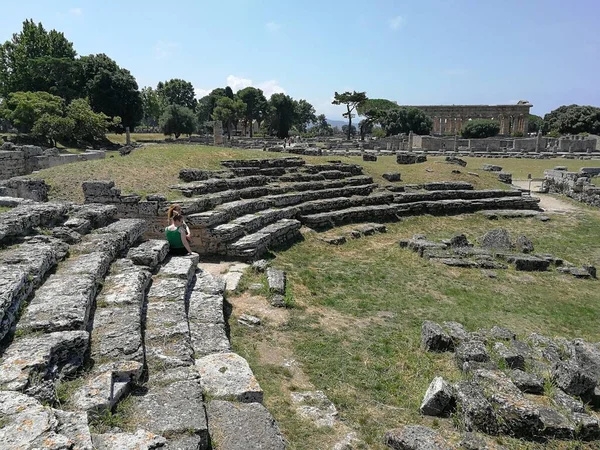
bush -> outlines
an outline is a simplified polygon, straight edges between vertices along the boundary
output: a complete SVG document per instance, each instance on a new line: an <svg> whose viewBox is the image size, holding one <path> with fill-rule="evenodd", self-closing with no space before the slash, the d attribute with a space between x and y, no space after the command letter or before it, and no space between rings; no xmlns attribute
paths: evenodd
<svg viewBox="0 0 600 450"><path fill-rule="evenodd" d="M468 122L462 129L461 133L463 138L483 138L492 137L498 135L500 131L500 127L499 123L492 120L488 120L477 119Z"/></svg>
<svg viewBox="0 0 600 450"><path fill-rule="evenodd" d="M50 145L54 147L58 141L67 141L71 139L75 128L75 122L72 118L59 116L48 114L44 114L41 118L37 120L32 130L32 134L37 137L49 141Z"/></svg>
<svg viewBox="0 0 600 450"><path fill-rule="evenodd" d="M513 134L512 132L512 137L514 137L519 138L524 137L524 133L522 132L514 132Z"/></svg>
<svg viewBox="0 0 600 450"><path fill-rule="evenodd" d="M559 138L561 135L559 131L555 130L552 130L546 134L548 135L546 136L554 138Z"/></svg>
<svg viewBox="0 0 600 450"><path fill-rule="evenodd" d="M50 94L46 92L15 92L8 95L8 97L3 103L0 112L0 116L7 120L21 133L29 133L32 129L36 121L45 114L59 115L63 115L64 102L61 98Z"/></svg>
<svg viewBox="0 0 600 450"><path fill-rule="evenodd" d="M159 120L159 126L163 134L168 135L174 134L177 139L182 134L192 135L196 128L196 118L194 112L189 108L178 105L169 105L165 110Z"/></svg>
<svg viewBox="0 0 600 450"><path fill-rule="evenodd" d="M379 122L384 130L387 136L395 135L403 133L407 134L411 131L416 134L421 135L429 134L434 122L421 110L414 108L407 108L403 107L386 111L378 112L375 120Z"/></svg>
<svg viewBox="0 0 600 450"><path fill-rule="evenodd" d="M76 99L67 107L66 118L73 121L74 126L72 136L75 141L80 144L90 143L92 144L105 139L105 135L110 128L119 125L121 121L120 117L113 117L112 119L103 113L95 113L86 99ZM63 126L67 123L63 121Z"/></svg>

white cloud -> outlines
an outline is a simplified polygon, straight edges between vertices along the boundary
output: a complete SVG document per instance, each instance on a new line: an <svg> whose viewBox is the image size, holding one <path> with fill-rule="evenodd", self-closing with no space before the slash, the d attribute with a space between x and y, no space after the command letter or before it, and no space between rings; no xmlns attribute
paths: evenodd
<svg viewBox="0 0 600 450"><path fill-rule="evenodd" d="M406 22L405 18L401 16L396 16L388 20L389 27L393 30L397 30L403 27Z"/></svg>
<svg viewBox="0 0 600 450"><path fill-rule="evenodd" d="M232 75L227 76L227 86L230 86L234 93L235 93L240 90L250 86L252 85L252 80Z"/></svg>
<svg viewBox="0 0 600 450"><path fill-rule="evenodd" d="M159 40L155 45L155 53L156 59L162 59L167 57L171 55L172 51L178 47L179 47L179 44L175 42L165 41Z"/></svg>
<svg viewBox="0 0 600 450"><path fill-rule="evenodd" d="M274 22L270 21L272 22L268 22L265 26L266 30L273 33L279 31L282 27L280 23Z"/></svg>
<svg viewBox="0 0 600 450"><path fill-rule="evenodd" d="M199 99L209 94L212 90L213 89L208 89L196 88L194 89L195 93L195 97L198 99Z"/></svg>
<svg viewBox="0 0 600 450"><path fill-rule="evenodd" d="M279 93L286 93L285 89L280 86L276 80L270 80L257 84L256 87L262 90L266 98L270 98L272 94Z"/></svg>
<svg viewBox="0 0 600 450"><path fill-rule="evenodd" d="M83 9L81 8L73 8L69 10L69 12L70 14L76 16L82 16L83 14Z"/></svg>

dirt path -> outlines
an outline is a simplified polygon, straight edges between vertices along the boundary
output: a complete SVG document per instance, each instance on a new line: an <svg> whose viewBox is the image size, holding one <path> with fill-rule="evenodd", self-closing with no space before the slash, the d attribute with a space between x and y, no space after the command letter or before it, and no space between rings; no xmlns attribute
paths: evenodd
<svg viewBox="0 0 600 450"><path fill-rule="evenodd" d="M540 199L539 206L545 211L551 213L565 214L567 213L580 212L584 209L577 205L563 200L552 195L537 192L541 187L541 182L537 181L531 181L531 195ZM513 185L523 189L529 189L530 184L528 180L514 180Z"/></svg>

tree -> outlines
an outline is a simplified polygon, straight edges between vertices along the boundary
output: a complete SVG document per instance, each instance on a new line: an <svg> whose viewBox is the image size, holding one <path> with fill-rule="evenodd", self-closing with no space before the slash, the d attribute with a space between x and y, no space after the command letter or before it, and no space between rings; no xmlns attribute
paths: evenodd
<svg viewBox="0 0 600 450"><path fill-rule="evenodd" d="M264 95L262 90L252 87L248 87L241 90L237 93L238 98L246 104L246 108L244 116L245 123L250 126L250 137L253 137L253 130L252 123L256 120L259 126L266 113L268 106L268 102Z"/></svg>
<svg viewBox="0 0 600 450"><path fill-rule="evenodd" d="M159 82L157 86L157 91L161 97L163 97L165 105L179 105L193 110L196 107L197 101L195 97L195 91L192 83L181 79L172 79L165 82Z"/></svg>
<svg viewBox="0 0 600 450"><path fill-rule="evenodd" d="M24 20L22 32L13 34L12 39L6 42L0 46L0 95L6 97L10 92L25 91L33 89L42 91L33 85L31 78L31 68L38 58L50 58L74 60L76 53L71 42L66 39L63 33L52 30L47 32L41 23L37 24L32 20Z"/></svg>
<svg viewBox="0 0 600 450"><path fill-rule="evenodd" d="M226 123L228 135L228 138L231 138L231 126L234 122L243 118L246 111L246 104L239 99L231 99L228 97L222 97L217 101L217 105L213 112L213 119Z"/></svg>
<svg viewBox="0 0 600 450"><path fill-rule="evenodd" d="M142 121L144 125L155 127L157 126L164 107L162 100L157 91L150 87L144 87L140 92L142 103L143 117Z"/></svg>
<svg viewBox="0 0 600 450"><path fill-rule="evenodd" d="M367 99L357 106L357 113L362 116L368 111L387 111L391 109L398 109L400 106L395 102L385 99Z"/></svg>
<svg viewBox="0 0 600 450"><path fill-rule="evenodd" d="M226 86L225 90L224 88L225 96L233 100L234 98L234 94L232 88L228 86Z"/></svg>
<svg viewBox="0 0 600 450"><path fill-rule="evenodd" d="M542 117L536 115L530 114L529 113L528 120L528 128L527 132L530 133L537 133L542 129L544 121Z"/></svg>
<svg viewBox="0 0 600 450"><path fill-rule="evenodd" d="M159 126L164 135L169 135L174 134L177 139L182 134L192 135L196 128L196 118L193 111L189 108L175 104L173 104L166 107L159 121Z"/></svg>
<svg viewBox="0 0 600 450"><path fill-rule="evenodd" d="M348 119L347 139L350 140L350 133L352 125L352 112L362 103L367 100L366 92L358 92L354 91L351 93L347 91L341 94L335 91L334 99L331 104L338 105L344 104L347 108L347 112L342 115Z"/></svg>
<svg viewBox="0 0 600 450"><path fill-rule="evenodd" d="M498 122L492 120L478 119L469 121L462 129L461 133L463 138L483 138L492 137L498 135L500 131L500 126Z"/></svg>
<svg viewBox="0 0 600 450"><path fill-rule="evenodd" d="M289 96L282 93L277 93L272 95L269 101L270 110L269 113L269 130L275 130L278 137L283 138L288 137L289 131L293 124L294 120L294 100Z"/></svg>
<svg viewBox="0 0 600 450"><path fill-rule="evenodd" d="M402 107L403 108L392 109L385 111L376 112L373 116L373 121L379 122L384 130L387 136L412 132L420 135L429 134L434 122L422 111L418 109Z"/></svg>
<svg viewBox="0 0 600 450"><path fill-rule="evenodd" d="M118 116L110 117L103 113L95 113L86 99L75 99L66 107L66 117L74 122L72 137L74 141L81 144L92 143L103 141L108 130L119 125L121 120Z"/></svg>
<svg viewBox="0 0 600 450"><path fill-rule="evenodd" d="M342 128L342 133L346 134L349 136L355 136L356 134L356 128L353 124L351 127L349 131L347 125L343 125Z"/></svg>
<svg viewBox="0 0 600 450"><path fill-rule="evenodd" d="M589 106L582 106L573 104L568 106L562 106L549 113L544 116L543 130L546 134L551 131L556 131L562 134L576 134L583 133L600 134L600 108Z"/></svg>
<svg viewBox="0 0 600 450"><path fill-rule="evenodd" d="M294 101L294 119L293 123L296 128L302 133L306 132L308 125L316 122L316 114L315 108L307 101L303 99L298 101Z"/></svg>
<svg viewBox="0 0 600 450"><path fill-rule="evenodd" d="M48 141L52 147L56 147L58 141L67 142L72 139L75 129L75 119L68 117L63 117L46 113L36 121L31 131L34 136Z"/></svg>
<svg viewBox="0 0 600 450"><path fill-rule="evenodd" d="M359 123L359 127L360 135L361 140L364 140L365 136L368 134L372 133L374 122L368 119L364 119Z"/></svg>
<svg viewBox="0 0 600 450"><path fill-rule="evenodd" d="M209 95L207 95L198 100L198 103L196 107L196 115L198 126L198 132L203 133L207 131L209 127L206 123L212 121L211 99Z"/></svg>
<svg viewBox="0 0 600 450"><path fill-rule="evenodd" d="M80 58L83 69L83 75L86 81L85 88L85 96L89 99L89 103L96 112L101 112L111 117L120 117L123 127L128 127L132 129L142 120L144 112L142 98L135 79L128 70L120 68L115 61L104 54L96 54Z"/></svg>
<svg viewBox="0 0 600 450"><path fill-rule="evenodd" d="M63 114L64 104L64 100L58 97L45 92L16 92L8 95L7 99L2 104L0 115L11 123L19 132L26 133L31 131L36 121L46 114L55 115L59 116Z"/></svg>
<svg viewBox="0 0 600 450"><path fill-rule="evenodd" d="M315 135L326 136L331 136L333 133L333 129L327 120L325 114L321 114L315 118L315 126L311 130Z"/></svg>

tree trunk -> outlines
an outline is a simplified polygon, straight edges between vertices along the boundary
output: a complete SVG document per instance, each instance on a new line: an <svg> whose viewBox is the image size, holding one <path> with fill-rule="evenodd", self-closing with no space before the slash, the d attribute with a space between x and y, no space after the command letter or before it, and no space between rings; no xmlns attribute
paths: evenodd
<svg viewBox="0 0 600 450"><path fill-rule="evenodd" d="M347 139L350 140L351 130L352 123L351 112L348 104L347 107L348 111L349 127L348 125Z"/></svg>
<svg viewBox="0 0 600 450"><path fill-rule="evenodd" d="M251 118L249 122L250 130L250 138L254 137L253 136L253 121Z"/></svg>
<svg viewBox="0 0 600 450"><path fill-rule="evenodd" d="M230 119L227 123L228 140L232 139L231 138L231 123Z"/></svg>

